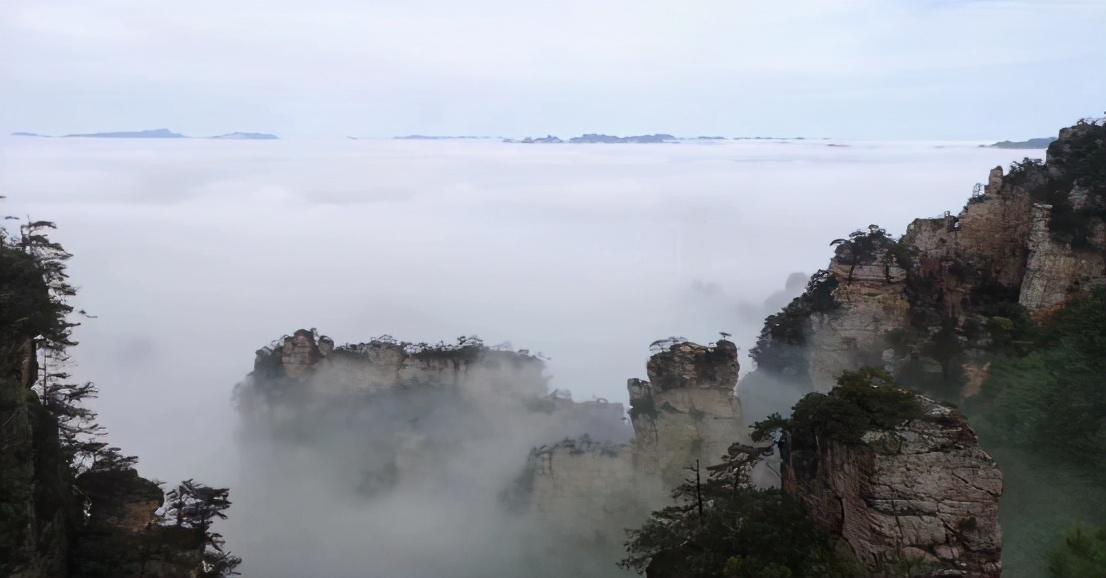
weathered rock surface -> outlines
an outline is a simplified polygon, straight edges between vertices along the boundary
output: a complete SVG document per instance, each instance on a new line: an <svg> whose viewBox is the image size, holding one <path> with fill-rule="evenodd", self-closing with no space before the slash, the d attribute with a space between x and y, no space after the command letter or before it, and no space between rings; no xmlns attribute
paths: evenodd
<svg viewBox="0 0 1106 578"><path fill-rule="evenodd" d="M77 485L88 501L89 525L101 529L116 530L133 534L144 531L156 521L156 512L164 500L164 494L157 484L139 476L133 468L123 470L97 471L88 471L77 478Z"/></svg>
<svg viewBox="0 0 1106 578"><path fill-rule="evenodd" d="M646 365L650 380L628 379L634 439L625 445L598 444L588 440L569 440L536 449L532 454L527 473L533 507L559 524L570 524L576 519L577 532L597 532L596 539L622 541L625 529L639 526L651 511L667 504L669 491L683 481L689 467L718 464L732 443L748 438L741 422L740 406L734 394L739 369L736 346L723 339L710 347L684 341L670 344L652 356Z"/></svg>
<svg viewBox="0 0 1106 578"><path fill-rule="evenodd" d="M639 465L648 473L659 475L668 489L679 485L686 473L684 469L699 463L704 466L718 463L731 444L746 438L742 425L740 407L735 392L739 369L736 346L731 341L721 340L711 348L688 342L676 343L653 355L647 363L648 382L633 378L628 381L634 437L633 448Z"/></svg>
<svg viewBox="0 0 1106 578"><path fill-rule="evenodd" d="M401 343L387 337L360 344L336 347L329 337L316 335L311 331L300 329L269 347L257 351L252 378L239 388L245 393L262 391L271 397L289 392L316 395L320 397L369 394L414 387L439 388L455 388L462 393L476 396L539 397L548 394L543 361L527 352L503 351L486 347L477 341L433 345Z"/></svg>
<svg viewBox="0 0 1106 578"><path fill-rule="evenodd" d="M635 455L627 446L594 442L587 438L568 440L534 449L528 461L522 497L546 525L559 535L599 544L618 545L625 539L625 529L639 524L667 495L656 476L643 475L635 463Z"/></svg>
<svg viewBox="0 0 1106 578"><path fill-rule="evenodd" d="M1091 249L1075 249L1069 244L1059 242L1052 238L1049 227L1051 205L1039 203L1033 205L1032 226L1028 239L1028 255L1025 274L1020 288L1019 302L1036 316L1045 316L1056 311L1077 296L1097 287L1106 285L1106 262L1101 248L1106 247L1106 224L1100 221L1096 225L1090 240Z"/></svg>
<svg viewBox="0 0 1106 578"><path fill-rule="evenodd" d="M1001 533L998 522L999 499L1002 493L1002 476L991 457L979 447L976 435L957 411L926 399L926 416L889 431L868 432L859 446L830 441L820 446L816 440L791 440L792 447L818 447L810 450L786 452L782 470L784 490L804 500L817 524L845 539L859 559L874 567L906 557L925 560L932 569L926 576L960 576L978 578L997 578L1001 573Z"/></svg>
<svg viewBox="0 0 1106 578"><path fill-rule="evenodd" d="M909 303L906 293L906 271L899 267L885 262L883 251L872 256L871 263L852 266L835 261L830 269L839 282L833 298L841 305L832 312L815 314L810 317L808 370L810 381L816 391L829 391L843 369L871 365L881 365L880 354L889 347L887 336L892 331L906 327L909 323Z"/></svg>
<svg viewBox="0 0 1106 578"><path fill-rule="evenodd" d="M1007 315L1018 303L1038 321L1106 282L1106 224L1103 220L1104 193L1100 175L1103 150L1102 125L1082 124L1062 130L1059 139L1049 147L1046 164L1026 163L1008 176L996 166L959 215L914 220L898 243L888 239L861 256L839 249L828 269L836 285L831 294L835 306L807 312L796 330L801 336L786 334L788 341L782 343L779 332L757 348L790 347L799 352L786 367L771 370L807 381L813 390L828 391L839 373L866 365L881 366L917 386L926 381L960 382L962 398L974 394L986 377L988 337L975 330L995 315ZM1059 222L1056 217L1057 208L1041 199L1063 204Z"/></svg>

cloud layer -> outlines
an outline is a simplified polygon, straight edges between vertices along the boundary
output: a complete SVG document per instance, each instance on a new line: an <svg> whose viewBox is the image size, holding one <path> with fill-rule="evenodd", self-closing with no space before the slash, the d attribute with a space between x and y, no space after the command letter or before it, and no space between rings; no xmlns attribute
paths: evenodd
<svg viewBox="0 0 1106 578"><path fill-rule="evenodd" d="M788 275L823 268L830 255L829 241L874 221L900 234L910 219L958 209L989 167L1010 162L1023 152L976 148L973 144L850 142L729 142L722 144L551 146L474 142L347 141L327 142L113 141L2 139L4 213L57 220L59 239L76 254L70 270L80 290L76 305L98 316L78 327L74 373L101 386L97 407L116 444L142 457L142 473L166 480L194 477L241 489L230 389L251 369L254 349L300 327L316 327L343 343L387 333L411 341L434 341L478 333L488 344L506 343L550 356L551 387L572 390L578 400L597 396L625 402L625 378L642 377L651 340L677 334L705 344L726 330L744 351L751 347L764 313L795 291Z"/></svg>

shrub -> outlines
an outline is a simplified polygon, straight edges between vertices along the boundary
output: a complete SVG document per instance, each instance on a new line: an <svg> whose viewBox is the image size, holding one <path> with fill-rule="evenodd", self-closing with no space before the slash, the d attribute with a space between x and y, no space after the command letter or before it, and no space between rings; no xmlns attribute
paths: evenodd
<svg viewBox="0 0 1106 578"><path fill-rule="evenodd" d="M706 480L699 484L698 475L678 487L673 493L676 504L654 512L642 527L628 532L627 557L618 565L630 570L662 578L772 577L779 578L815 576L841 578L865 575L853 560L838 553L830 536L813 524L799 500L777 489L759 489L748 486L747 472L763 452L735 444L720 465L711 467Z"/></svg>
<svg viewBox="0 0 1106 578"><path fill-rule="evenodd" d="M1050 574L1053 578L1101 578L1106 575L1106 528L1087 528L1077 525L1066 533L1063 540L1048 554L1048 566Z"/></svg>
<svg viewBox="0 0 1106 578"><path fill-rule="evenodd" d="M791 418L782 418L778 413L753 425L753 441L768 440L775 431L786 432L794 448L817 446L819 440L831 440L849 444L862 444L862 437L867 431L893 429L907 420L920 418L923 414L920 402L914 394L897 386L886 372L873 368L863 368L857 371L846 371L839 377L837 386L827 394L813 393L804 396L793 408Z"/></svg>

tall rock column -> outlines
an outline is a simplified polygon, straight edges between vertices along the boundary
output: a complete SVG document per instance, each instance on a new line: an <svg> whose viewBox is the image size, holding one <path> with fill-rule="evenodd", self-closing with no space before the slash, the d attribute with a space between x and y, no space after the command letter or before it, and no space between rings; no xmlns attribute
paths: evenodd
<svg viewBox="0 0 1106 578"><path fill-rule="evenodd" d="M684 468L693 467L697 460L703 467L718 463L732 443L746 440L747 435L742 429L740 405L734 393L739 371L736 346L731 341L721 340L711 347L685 342L676 343L651 357L647 365L648 381L629 379L628 384L631 407L630 413L635 433L634 448L638 466L645 471L659 474L665 486L672 487L679 484L687 474Z"/></svg>

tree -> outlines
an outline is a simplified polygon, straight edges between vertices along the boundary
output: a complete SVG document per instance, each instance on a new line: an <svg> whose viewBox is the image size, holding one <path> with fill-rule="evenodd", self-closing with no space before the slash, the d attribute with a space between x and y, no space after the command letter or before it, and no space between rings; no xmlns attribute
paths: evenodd
<svg viewBox="0 0 1106 578"><path fill-rule="evenodd" d="M1062 542L1051 551L1048 557L1048 568L1052 578L1100 578L1106 575L1106 527L1088 528L1078 525L1066 533Z"/></svg>
<svg viewBox="0 0 1106 578"><path fill-rule="evenodd" d="M231 505L228 488L215 488L189 479L181 482L166 494L165 518L177 528L187 528L195 531L196 539L203 551L203 577L216 577L237 575L236 568L241 562L240 558L224 550L225 540L221 534L212 530L212 524L215 519L227 519L226 511Z"/></svg>
<svg viewBox="0 0 1106 578"><path fill-rule="evenodd" d="M780 433L796 448L808 446L816 447L824 440L832 440L848 444L860 443L863 435L868 431L891 429L910 419L922 417L921 403L914 394L897 386L890 375L881 369L866 367L856 371L844 371L837 381L838 385L827 394L815 393L808 394L795 404L790 418L783 418L778 414L772 414L767 419L754 424L752 436L753 441L765 441Z"/></svg>
<svg viewBox="0 0 1106 578"><path fill-rule="evenodd" d="M770 449L733 444L720 465L709 467L707 479L691 478L672 491L676 504L654 512L643 527L630 531L626 545L627 557L619 563L621 567L654 577L709 578L724 576L747 578L796 578L805 576L850 577L863 575L854 562L838 554L829 535L817 528L808 517L801 502L778 489L757 489L748 484L748 472Z"/></svg>

